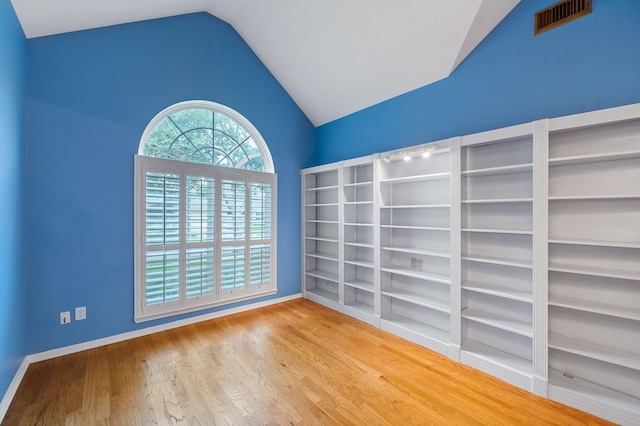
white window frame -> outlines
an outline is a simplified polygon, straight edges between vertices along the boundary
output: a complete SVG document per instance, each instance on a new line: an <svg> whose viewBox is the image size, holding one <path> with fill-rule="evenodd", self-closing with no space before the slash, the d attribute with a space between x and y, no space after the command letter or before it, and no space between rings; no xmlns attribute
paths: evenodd
<svg viewBox="0 0 640 426"><path fill-rule="evenodd" d="M149 124L143 134L139 148L139 153L135 157L134 217L135 247L134 322L142 322L192 312L223 305L270 295L277 293L277 177L275 173L254 171L157 158L141 155L148 136L158 123L170 114L186 109L209 109L226 115L240 123L251 135L262 154L266 170L273 172L273 163L266 144L253 125L238 113L225 106L205 101L190 101L174 105L159 113ZM149 172L167 173L180 176L180 241L171 247L178 249L180 258L180 300L146 305L146 257L147 249L158 249L162 246L146 246L146 177ZM201 243L186 243L186 176L213 178L215 183L214 242L204 244L214 249L215 269L214 293L196 297L186 298L186 252L188 247L201 247ZM221 184L223 180L241 181L245 183L245 239L233 242L222 240ZM271 185L271 204L270 237L265 239L251 239L251 196L250 185L256 183ZM222 248L231 245L245 247L244 286L232 291L221 291L221 258ZM270 244L270 281L259 285L250 285L250 246Z"/></svg>
<svg viewBox="0 0 640 426"><path fill-rule="evenodd" d="M245 117L236 111L224 105L213 102L201 100L192 100L178 103L168 107L156 115L148 124L143 133L138 150L138 155L144 155L144 146L148 138L158 124L163 120L170 115L184 110L195 109L201 109L210 110L228 116L244 127L246 131L250 134L254 142L258 148L262 157L264 166L264 172L269 173L275 173L274 163L269 149L265 141L255 126Z"/></svg>

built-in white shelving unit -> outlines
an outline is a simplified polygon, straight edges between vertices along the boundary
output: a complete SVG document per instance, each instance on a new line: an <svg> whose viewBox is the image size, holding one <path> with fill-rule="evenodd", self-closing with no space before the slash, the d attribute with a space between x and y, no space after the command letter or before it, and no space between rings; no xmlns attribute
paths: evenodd
<svg viewBox="0 0 640 426"><path fill-rule="evenodd" d="M379 327L532 392L624 425L640 425L640 104L539 121L307 169L302 172L303 212L303 296Z"/></svg>
<svg viewBox="0 0 640 426"><path fill-rule="evenodd" d="M587 122L580 126L565 126L561 118L549 136L549 228L548 232L549 340L548 364L549 368L549 397L563 403L573 404L586 411L610 411L612 420L622 423L640 424L640 119L623 119L619 121L596 123Z"/></svg>
<svg viewBox="0 0 640 426"><path fill-rule="evenodd" d="M533 138L529 128L515 127L498 139L491 132L461 138L461 246L462 252L461 291L462 343L461 361L516 385L530 389L533 371L532 361L533 349L532 241L533 229Z"/></svg>
<svg viewBox="0 0 640 426"><path fill-rule="evenodd" d="M343 163L341 170L343 177L343 209L344 261L343 265L344 277L343 285L344 289L343 312L361 320L375 325L379 325L379 298L376 291L378 287L377 273L378 257L376 249L378 244L377 235L378 222L374 204L377 200L377 175L378 165L370 156L362 159L349 160Z"/></svg>
<svg viewBox="0 0 640 426"><path fill-rule="evenodd" d="M381 328L387 330L439 352L449 355L450 337L450 317L451 313L450 296L451 277L450 270L450 220L451 192L450 149L442 149L431 153L417 149L400 155L384 154L380 166L380 231Z"/></svg>
<svg viewBox="0 0 640 426"><path fill-rule="evenodd" d="M303 174L302 192L303 208L303 220L302 224L304 256L303 261L303 294L309 299L335 309L339 308L340 288L340 265L341 235L340 222L341 200L340 192L341 188L341 181L338 169L334 166L320 166Z"/></svg>

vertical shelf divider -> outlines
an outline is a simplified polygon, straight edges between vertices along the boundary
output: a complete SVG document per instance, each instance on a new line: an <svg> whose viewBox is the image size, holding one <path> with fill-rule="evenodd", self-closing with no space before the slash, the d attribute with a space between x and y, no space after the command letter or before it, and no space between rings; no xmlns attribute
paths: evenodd
<svg viewBox="0 0 640 426"><path fill-rule="evenodd" d="M377 224L375 217L375 191L377 175L377 154L343 161L340 168L340 180L339 185L341 194L340 219L340 285L342 297L340 307L343 313L375 326L379 326L378 303L376 279L378 264L376 260L376 241L375 237Z"/></svg>
<svg viewBox="0 0 640 426"><path fill-rule="evenodd" d="M344 231L344 227L343 225L345 220L344 209L345 195L343 190L344 180L343 172L344 166L344 162L340 161L338 165L338 223L338 280L339 298L338 303L340 307L340 311L344 313L343 305L344 307Z"/></svg>
<svg viewBox="0 0 640 426"><path fill-rule="evenodd" d="M451 337L450 358L456 361L460 362L461 338L461 237L461 195L460 191L461 185L461 179L460 175L461 167L461 156L460 137L450 138L451 155L450 160L451 179L450 184L451 189L450 226L450 255L451 253L450 266L451 285L450 292L451 316L450 318L451 324Z"/></svg>
<svg viewBox="0 0 640 426"><path fill-rule="evenodd" d="M380 154L375 154L372 161L373 165L373 218L374 270L374 313L377 325L379 328L381 315L381 299L380 248L381 244L380 227Z"/></svg>
<svg viewBox="0 0 640 426"><path fill-rule="evenodd" d="M533 377L532 390L535 395L546 397L548 378L548 317L547 313L548 293L548 274L547 270L548 260L548 158L549 136L549 119L532 122L533 138L533 275L533 361Z"/></svg>

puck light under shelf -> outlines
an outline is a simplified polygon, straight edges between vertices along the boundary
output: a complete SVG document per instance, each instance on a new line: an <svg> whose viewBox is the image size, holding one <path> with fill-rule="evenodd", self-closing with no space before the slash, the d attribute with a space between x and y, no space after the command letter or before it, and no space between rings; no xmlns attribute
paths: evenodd
<svg viewBox="0 0 640 426"><path fill-rule="evenodd" d="M398 157L402 157L403 161L409 161L416 156L420 156L423 158L427 158L436 150L437 146L435 145L431 145L418 149L404 151L400 151L388 154L384 157L384 161L388 163L392 160Z"/></svg>

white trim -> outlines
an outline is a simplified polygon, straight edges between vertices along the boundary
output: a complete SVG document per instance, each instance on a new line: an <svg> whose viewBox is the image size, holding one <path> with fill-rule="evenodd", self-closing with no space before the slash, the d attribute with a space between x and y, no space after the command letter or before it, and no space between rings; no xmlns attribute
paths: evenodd
<svg viewBox="0 0 640 426"><path fill-rule="evenodd" d="M142 323L154 320L200 311L211 308L230 304L272 295L277 293L276 289L262 293L253 293L245 295L246 296L230 299L221 299L211 303L207 304L191 306L187 306L183 308L174 309L169 312L163 311L157 313L153 313L145 315L141 315L134 317L134 323Z"/></svg>
<svg viewBox="0 0 640 426"><path fill-rule="evenodd" d="M266 173L275 173L274 163L266 142L255 126L244 116L230 107L210 101L202 100L191 100L177 103L166 108L158 113L148 124L143 133L139 144L138 155L144 155L143 151L146 141L151 133L158 124L168 116L177 112L192 109L205 109L220 113L231 118L240 124L248 131L259 150L262 156Z"/></svg>
<svg viewBox="0 0 640 426"><path fill-rule="evenodd" d="M8 388L0 404L0 422L1 424L30 364L112 344L169 330L234 314L248 311L289 301L301 298L303 294L299 293L265 301L214 312L146 328L64 347L25 356L20 366Z"/></svg>
<svg viewBox="0 0 640 426"><path fill-rule="evenodd" d="M637 119L640 115L640 103L639 103L599 110L592 111L553 118L549 119L549 131L554 132L571 129L574 130L606 124L610 124Z"/></svg>
<svg viewBox="0 0 640 426"><path fill-rule="evenodd" d="M28 356L25 356L23 360L0 403L0 423L2 423L11 403L26 372L30 363Z"/></svg>
<svg viewBox="0 0 640 426"><path fill-rule="evenodd" d="M34 363L91 349L136 338L193 324L238 313L244 312L301 298L301 293L283 297L214 312L171 322L134 331L64 347L29 355L27 357L30 363Z"/></svg>

